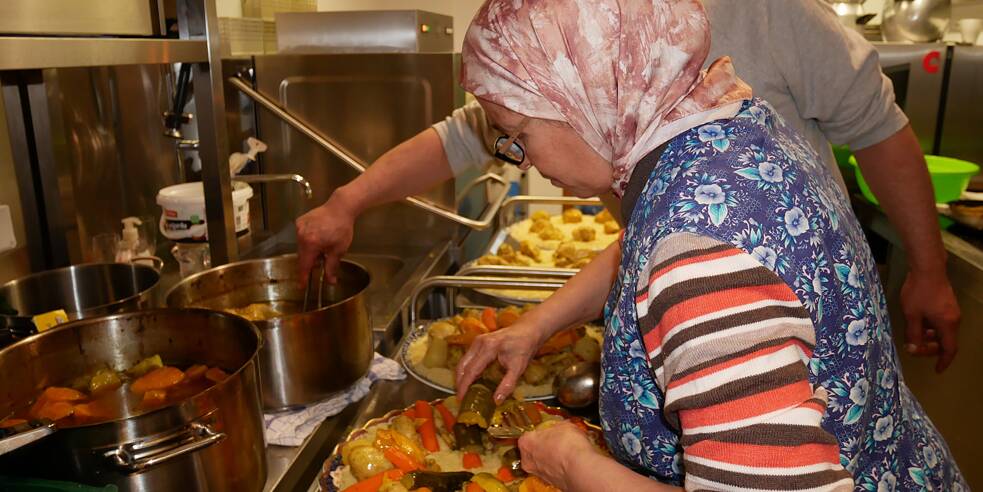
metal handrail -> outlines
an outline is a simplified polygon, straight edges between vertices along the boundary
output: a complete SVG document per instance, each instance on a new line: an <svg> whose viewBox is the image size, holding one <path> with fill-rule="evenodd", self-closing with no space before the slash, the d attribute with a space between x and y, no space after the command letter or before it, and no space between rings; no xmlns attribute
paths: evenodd
<svg viewBox="0 0 983 492"><path fill-rule="evenodd" d="M315 143L360 173L365 173L366 165L357 158L351 155L335 142L325 136L308 124L295 116L272 99L253 89L249 82L238 76L228 77L227 81L244 94L271 112L275 116L309 138ZM508 190L508 182L503 178L493 173L487 173L478 179L488 181L497 181L503 188L499 196L490 202L488 207L479 219L473 219L445 209L418 197L408 197L403 200L430 213L475 230L484 230L489 228L507 196Z"/></svg>
<svg viewBox="0 0 983 492"><path fill-rule="evenodd" d="M455 276L510 276L544 278L568 278L572 277L578 273L579 269L540 267L529 267L505 265L485 265L467 264L459 269Z"/></svg>
<svg viewBox="0 0 983 492"><path fill-rule="evenodd" d="M410 297L408 319L408 327L416 327L420 298L426 292L436 287L474 288L515 288L533 290L555 290L560 288L565 284L565 280L555 279L534 280L514 279L499 277L442 276L434 276L423 281L415 287Z"/></svg>

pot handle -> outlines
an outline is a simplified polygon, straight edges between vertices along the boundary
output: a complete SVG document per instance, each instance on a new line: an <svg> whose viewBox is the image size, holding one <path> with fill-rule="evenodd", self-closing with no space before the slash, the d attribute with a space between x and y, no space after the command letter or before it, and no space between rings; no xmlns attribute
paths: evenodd
<svg viewBox="0 0 983 492"><path fill-rule="evenodd" d="M130 259L130 263L136 263L142 261L148 261L152 263L152 267L159 273L163 269L164 265L164 261L159 257L150 255L151 256L140 256L134 257Z"/></svg>
<svg viewBox="0 0 983 492"><path fill-rule="evenodd" d="M215 444L226 438L226 434L222 432L216 432L206 424L196 422L175 432L164 435L124 444L108 451L105 455L118 467L131 472L137 472L181 456L188 454Z"/></svg>

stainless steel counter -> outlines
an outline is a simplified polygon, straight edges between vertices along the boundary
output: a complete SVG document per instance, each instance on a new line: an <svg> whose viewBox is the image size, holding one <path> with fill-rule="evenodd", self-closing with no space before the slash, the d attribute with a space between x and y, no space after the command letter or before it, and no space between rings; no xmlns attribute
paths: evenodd
<svg viewBox="0 0 983 492"><path fill-rule="evenodd" d="M983 412L983 393L979 387L979 378L983 370L983 305L983 234L956 226L941 233L948 256L947 273L963 313L959 336L959 352L954 363L947 371L940 375L934 372L935 359L910 357L899 349L902 368L905 381L936 426L945 437L955 458L971 487L983 488L983 468L974 465L983 462L983 450L978 443L983 437L983 425L979 424L978 416ZM896 346L903 347L906 323L900 307L900 293L907 271L905 252L898 233L880 210L858 197L854 202L860 222L873 234L887 242L887 268L882 280L886 292Z"/></svg>

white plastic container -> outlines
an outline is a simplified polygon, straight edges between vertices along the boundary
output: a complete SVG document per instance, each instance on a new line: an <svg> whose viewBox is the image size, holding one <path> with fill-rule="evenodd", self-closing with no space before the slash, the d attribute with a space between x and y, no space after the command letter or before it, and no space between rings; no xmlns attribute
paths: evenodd
<svg viewBox="0 0 983 492"><path fill-rule="evenodd" d="M191 182L167 187L160 190L156 198L156 203L162 207L162 213L159 227L162 234L169 239L177 241L207 241L207 229L203 186L201 182ZM232 195L236 233L246 231L249 227L250 221L248 200L254 195L252 189L247 183L232 181L233 190Z"/></svg>

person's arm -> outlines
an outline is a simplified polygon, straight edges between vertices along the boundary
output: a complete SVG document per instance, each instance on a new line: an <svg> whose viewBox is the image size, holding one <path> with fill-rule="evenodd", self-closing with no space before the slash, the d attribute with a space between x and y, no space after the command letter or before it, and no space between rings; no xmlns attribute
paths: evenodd
<svg viewBox="0 0 983 492"><path fill-rule="evenodd" d="M903 243L908 265L908 273L902 291L902 307L906 320L906 350L913 355L938 356L936 371L941 372L951 364L957 352L957 335L961 314L955 295L946 274L946 253L941 239L931 182L919 144L910 126L905 126L902 130L880 143L854 151L863 174L889 220L897 228Z"/></svg>
<svg viewBox="0 0 983 492"><path fill-rule="evenodd" d="M306 285L307 279L319 256L324 256L325 281L334 284L337 280L335 274L342 256L351 244L355 220L366 209L401 199L407 196L423 192L453 176L437 132L429 128L387 152L371 165L365 172L349 183L335 190L326 202L297 219L298 261L302 284Z"/></svg>
<svg viewBox="0 0 983 492"><path fill-rule="evenodd" d="M679 232L661 240L643 270L636 292L636 308L640 333L653 375L664 395L663 416L681 435L686 490L778 489L785 490L853 490L853 477L840 465L838 440L820 426L828 400L826 389L810 385L808 365L816 342L815 329L807 311L786 283L748 253L707 237Z"/></svg>
<svg viewBox="0 0 983 492"><path fill-rule="evenodd" d="M497 360L507 372L494 393L495 400L500 403L513 391L526 367L540 346L551 336L560 330L592 321L601 315L605 301L613 283L620 259L620 242L616 241L610 245L546 300L525 314L514 324L507 328L479 336L459 362L456 371L456 392L462 399L468 388L480 375L488 365Z"/></svg>
<svg viewBox="0 0 983 492"><path fill-rule="evenodd" d="M487 146L489 129L481 106L474 102L455 110L451 115L382 155L365 172L350 183L337 189L326 203L302 216L296 222L298 241L298 261L302 283L306 283L308 275L320 255L324 255L326 278L331 284L336 281L334 274L341 257L351 244L355 219L367 209L426 191L443 181L459 174L468 168L486 163L491 159Z"/></svg>
<svg viewBox="0 0 983 492"><path fill-rule="evenodd" d="M942 372L956 356L960 311L945 272L945 256L937 221L933 193L921 150L904 114L896 104L892 81L881 72L877 50L855 32L847 30L839 23L828 4L818 0L796 1L770 0L768 13L772 39L786 39L788 43L779 43L773 53L775 66L781 71L801 117L816 121L831 143L848 145L854 152L864 176L893 226L900 232L908 259L909 273L903 288L901 301L906 320L907 351L915 355L938 356L936 370Z"/></svg>

